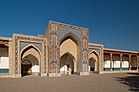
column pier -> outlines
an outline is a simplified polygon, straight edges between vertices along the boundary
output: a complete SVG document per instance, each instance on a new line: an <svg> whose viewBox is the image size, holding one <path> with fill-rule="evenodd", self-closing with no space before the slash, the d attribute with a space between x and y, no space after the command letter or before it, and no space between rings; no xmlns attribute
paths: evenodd
<svg viewBox="0 0 139 92"><path fill-rule="evenodd" d="M122 63L123 57L122 59L123 54L120 54L120 70L122 70Z"/></svg>
<svg viewBox="0 0 139 92"><path fill-rule="evenodd" d="M137 64L136 62L137 66L137 71L138 69L139 66L137 65L139 64L138 60L139 56L137 54Z"/></svg>
<svg viewBox="0 0 139 92"><path fill-rule="evenodd" d="M112 68L112 53L110 53L110 71L114 70Z"/></svg>
<svg viewBox="0 0 139 92"><path fill-rule="evenodd" d="M129 55L129 70L131 70L131 55Z"/></svg>

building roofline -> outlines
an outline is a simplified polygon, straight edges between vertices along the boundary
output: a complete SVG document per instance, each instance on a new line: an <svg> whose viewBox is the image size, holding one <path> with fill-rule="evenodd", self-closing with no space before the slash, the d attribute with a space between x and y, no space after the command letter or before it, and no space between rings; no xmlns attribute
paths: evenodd
<svg viewBox="0 0 139 92"><path fill-rule="evenodd" d="M118 52L122 52L135 53L139 53L138 51L125 50L115 49L108 48L104 48L104 51L113 51Z"/></svg>
<svg viewBox="0 0 139 92"><path fill-rule="evenodd" d="M17 33L13 33L13 37L14 35L19 36L30 37L34 38L38 37L39 38L46 38L45 35L37 34L39 35L33 35L23 34Z"/></svg>
<svg viewBox="0 0 139 92"><path fill-rule="evenodd" d="M0 41L1 40L11 41L12 39L13 38L5 37L0 37Z"/></svg>
<svg viewBox="0 0 139 92"><path fill-rule="evenodd" d="M105 46L103 44L99 44L93 43L89 43L89 45L93 45L100 46Z"/></svg>
<svg viewBox="0 0 139 92"><path fill-rule="evenodd" d="M83 29L87 29L88 32L88 28L84 27L82 27L71 24L60 22L49 20L48 23L51 23L52 22L64 25L66 25L74 27Z"/></svg>

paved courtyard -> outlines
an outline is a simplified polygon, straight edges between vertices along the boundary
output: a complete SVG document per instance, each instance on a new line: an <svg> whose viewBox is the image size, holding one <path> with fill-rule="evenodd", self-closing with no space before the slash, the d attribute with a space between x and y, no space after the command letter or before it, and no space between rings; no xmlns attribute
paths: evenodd
<svg viewBox="0 0 139 92"><path fill-rule="evenodd" d="M0 81L0 92L130 92L128 91L138 92L139 90L139 73L120 73L114 74L110 73L112 74L100 74L102 75L96 74L92 74L88 76L83 76L75 75L69 76L63 75L65 76L55 78L45 77L35 77L35 76L20 78L16 79L10 78L1 78Z"/></svg>

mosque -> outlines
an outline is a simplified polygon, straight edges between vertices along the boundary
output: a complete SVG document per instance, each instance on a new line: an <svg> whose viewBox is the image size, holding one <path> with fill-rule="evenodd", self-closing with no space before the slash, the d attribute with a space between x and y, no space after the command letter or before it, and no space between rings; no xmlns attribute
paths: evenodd
<svg viewBox="0 0 139 92"><path fill-rule="evenodd" d="M104 73L108 73L132 71L138 72L139 62L139 52L137 51L133 51L114 49L106 48L105 49L103 44L99 44L91 43L88 42L88 29L86 28L76 26L57 22L51 21L49 21L47 26L46 29L46 35L41 35L33 36L21 34L13 34L11 38L5 37L0 37L0 77L6 77L19 78L27 75L40 76L58 77L68 73L68 72L70 68L70 74L84 75L88 75L91 73L96 73L100 74Z"/></svg>

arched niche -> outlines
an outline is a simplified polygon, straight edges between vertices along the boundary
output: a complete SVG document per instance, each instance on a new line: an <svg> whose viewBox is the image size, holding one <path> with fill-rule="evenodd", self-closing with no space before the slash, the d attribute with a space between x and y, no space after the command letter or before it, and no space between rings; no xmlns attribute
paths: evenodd
<svg viewBox="0 0 139 92"><path fill-rule="evenodd" d="M89 70L90 72L94 71L92 72L97 72L98 71L98 67L99 57L98 53L94 51L92 51L89 55Z"/></svg>
<svg viewBox="0 0 139 92"><path fill-rule="evenodd" d="M67 74L70 67L71 71L72 74L76 72L77 70L77 62L75 60L74 55L73 57L70 53L66 53L60 57L60 72L63 74Z"/></svg>
<svg viewBox="0 0 139 92"><path fill-rule="evenodd" d="M28 74L30 75L40 75L41 67L40 69L41 63L41 57L40 52L38 48L32 45L27 45L29 46L25 46L21 51L21 71L23 77L24 73L23 74L24 70L25 70L31 73ZM25 66L23 64L25 63L23 62L28 61L32 64L28 65ZM24 66L24 69L23 67Z"/></svg>

